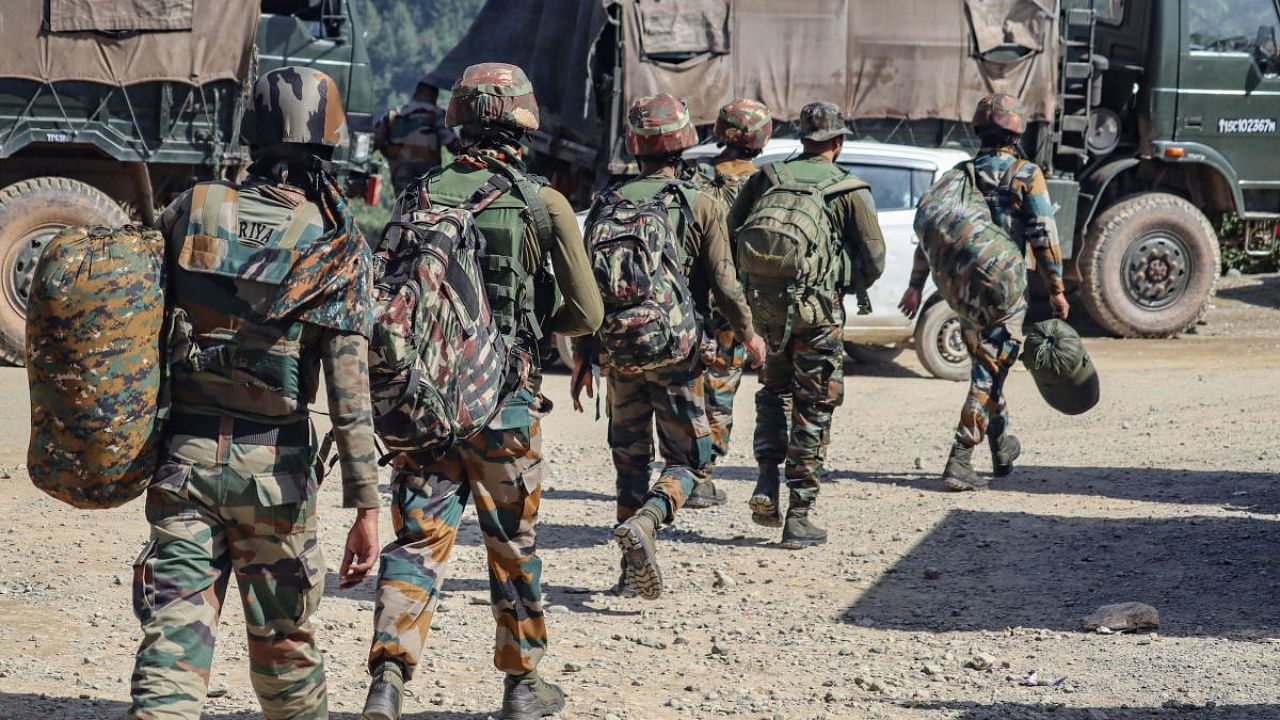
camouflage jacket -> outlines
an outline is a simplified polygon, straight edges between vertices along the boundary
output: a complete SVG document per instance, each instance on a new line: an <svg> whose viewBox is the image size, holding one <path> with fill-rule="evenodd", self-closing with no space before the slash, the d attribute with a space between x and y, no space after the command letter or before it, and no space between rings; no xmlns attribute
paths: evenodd
<svg viewBox="0 0 1280 720"><path fill-rule="evenodd" d="M725 206L706 192L694 191L695 198L691 204L691 218L686 218L676 205L672 207L674 225L681 242L680 253L685 266L689 269L689 284L696 306L704 318L709 317L712 295L718 314L725 318L739 341L748 342L755 334L751 314L732 256L725 220ZM664 171L630 180L617 188L620 196L633 201L649 200L675 178Z"/></svg>
<svg viewBox="0 0 1280 720"><path fill-rule="evenodd" d="M1035 163L1019 160L1011 148L985 149L973 160L979 189L986 199L994 221L1002 227L1025 257L1029 245L1037 268L1051 293L1064 292L1062 256L1053 208L1043 173ZM929 271L927 261L918 245L911 278L911 287L922 288ZM1019 166L1009 178L1010 169L1020 162Z"/></svg>
<svg viewBox="0 0 1280 720"><path fill-rule="evenodd" d="M323 368L335 441L339 449L345 507L378 507L376 454L368 380L366 337L358 332L301 321L298 337L287 339L289 353L298 356L297 400L268 391L245 379L220 376L176 362L172 381L174 409L180 412L235 416L266 423L285 424L307 419L319 385L319 374ZM323 252L327 231L321 211L296 187L252 176L239 190L238 220L232 234L242 244L258 247L287 227L300 235L297 241L305 263L307 252ZM223 293L223 297L175 297L173 305L190 319L190 343L209 343L231 331L238 337L269 337L278 332L275 325L259 327L236 316L237 312L208 313L205 307L244 308L250 313L261 313L276 300L269 289L245 280L214 280L203 285L208 295ZM158 222L171 258L177 256L186 237L195 193L205 186L198 186L182 195L165 210ZM350 309L355 316L369 312L367 307ZM308 218L300 225L294 222L295 216ZM357 328L365 324L361 319L350 324Z"/></svg>
<svg viewBox="0 0 1280 720"><path fill-rule="evenodd" d="M714 197L725 205L726 210L732 206L741 188L758 169L749 159L729 159L723 153L707 163L700 163L692 169L689 179L698 189Z"/></svg>

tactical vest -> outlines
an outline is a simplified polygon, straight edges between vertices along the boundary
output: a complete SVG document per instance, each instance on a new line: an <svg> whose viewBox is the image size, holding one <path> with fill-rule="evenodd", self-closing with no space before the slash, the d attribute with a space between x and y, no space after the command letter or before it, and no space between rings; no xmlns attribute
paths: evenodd
<svg viewBox="0 0 1280 720"><path fill-rule="evenodd" d="M541 265L549 255L553 232L550 216L538 193L540 182L534 178L495 164L488 169L460 168L454 165L434 171L424 178L426 193L432 202L451 207L462 205L497 171L507 175L514 187L475 215L475 222L486 240L481 263L493 315L504 336L517 332L528 350L544 336L535 301L535 273L524 267L521 260L527 227L532 224L539 240Z"/></svg>
<svg viewBox="0 0 1280 720"><path fill-rule="evenodd" d="M433 166L441 165L441 148L439 132L442 126L439 112L418 109L404 114L397 114L392 118L387 131L388 156L394 161L409 162Z"/></svg>
<svg viewBox="0 0 1280 720"><path fill-rule="evenodd" d="M168 348L173 369L173 399L178 406L213 407L252 417L278 418L304 411L315 392L303 369L315 365L314 349L303 347L304 322L268 320L262 315L268 310L299 256L325 233L318 207L306 201L291 208L244 195L230 183L213 182L196 185L191 194L188 224L183 234L169 239L168 250L172 267L172 334Z"/></svg>
<svg viewBox="0 0 1280 720"><path fill-rule="evenodd" d="M690 182L699 190L708 194L724 203L727 209L732 207L742 187L752 175L731 175L719 172L712 163L697 163L689 177Z"/></svg>

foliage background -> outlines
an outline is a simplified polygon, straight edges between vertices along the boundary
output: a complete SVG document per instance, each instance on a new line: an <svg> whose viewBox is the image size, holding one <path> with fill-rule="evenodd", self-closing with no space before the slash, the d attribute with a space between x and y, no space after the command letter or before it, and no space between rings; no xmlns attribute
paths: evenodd
<svg viewBox="0 0 1280 720"><path fill-rule="evenodd" d="M418 80L440 60L461 38L482 5L484 0L353 0L365 30L378 102L377 115L404 103L411 95ZM389 216L393 200L389 174L384 173L383 198L381 205L372 207L358 201L352 204L361 228L371 240L376 239ZM447 93L442 93L442 100L447 98Z"/></svg>

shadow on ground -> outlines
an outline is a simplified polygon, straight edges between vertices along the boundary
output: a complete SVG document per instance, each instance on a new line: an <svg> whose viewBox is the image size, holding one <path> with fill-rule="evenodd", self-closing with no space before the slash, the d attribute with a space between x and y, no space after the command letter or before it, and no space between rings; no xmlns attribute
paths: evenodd
<svg viewBox="0 0 1280 720"><path fill-rule="evenodd" d="M1190 705L1181 705L1169 707L1127 707L1068 708L1055 704L1024 704L1003 702L987 704L937 702L907 706L918 709L933 710L952 720L1040 720L1046 718L1057 720L1149 720L1165 718L1177 718L1201 720L1273 720L1280 716L1280 705L1228 705L1209 707Z"/></svg>
<svg viewBox="0 0 1280 720"><path fill-rule="evenodd" d="M1019 465L1012 476L992 481L989 492L1027 493L1041 495L1079 495L1184 505L1206 505L1261 513L1280 514L1280 488L1275 483L1275 473L1189 470L1172 468L1027 466ZM833 480L852 480L893 485L927 491L946 492L939 480L939 472L867 473L852 471L833 471L823 478Z"/></svg>
<svg viewBox="0 0 1280 720"><path fill-rule="evenodd" d="M1280 308L1280 276L1269 276L1256 278L1256 282L1252 282L1235 287L1219 289L1217 293L1218 297L1260 307L1271 308Z"/></svg>
<svg viewBox="0 0 1280 720"><path fill-rule="evenodd" d="M1114 519L1074 518L1017 513L953 510L845 612L844 621L870 627L935 631L1002 630L1009 627L1046 628L1061 631L1079 631L1081 618L1104 604L1133 601L1144 602L1160 610L1160 635L1255 639L1274 636L1280 629L1280 607L1269 601L1280 587L1280 538L1276 522L1241 518Z"/></svg>
<svg viewBox="0 0 1280 720"><path fill-rule="evenodd" d="M33 720L37 718L55 720L118 720L128 709L128 705L122 702L98 699L59 697L40 694L6 693L0 692L0 718L7 720L18 718ZM461 713L444 711L432 712L412 712L404 714L404 720L484 720L496 715L497 708L491 713ZM201 716L203 720L261 720L261 712L233 711L219 711L216 706L216 701L211 701L206 707ZM335 712L329 715L330 720L359 720L359 713Z"/></svg>

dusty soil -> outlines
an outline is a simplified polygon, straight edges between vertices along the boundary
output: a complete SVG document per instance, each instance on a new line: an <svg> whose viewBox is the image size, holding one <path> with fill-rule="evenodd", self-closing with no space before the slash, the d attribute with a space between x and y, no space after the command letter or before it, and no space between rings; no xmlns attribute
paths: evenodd
<svg viewBox="0 0 1280 720"><path fill-rule="evenodd" d="M1015 424L1027 450L1015 474L986 492L961 495L940 492L937 479L965 387L926 378L909 352L892 365L850 366L846 403L838 413L819 521L831 529L830 545L797 553L778 549L776 534L750 524L746 504L754 471L749 446L755 379L748 379L738 404L740 433L719 477L731 500L724 508L685 512L660 540L668 592L657 602L608 596L618 558L609 538L613 487L603 425L568 409L566 377L551 377L547 391L560 406L545 424L549 476L540 532L553 643L542 667L571 697L563 718L934 718L995 719L1280 718L1280 555L1277 421L1280 417L1280 278L1225 280L1216 308L1195 334L1168 341L1089 340L1103 382L1103 404L1082 418L1058 416L1040 400L1027 373L1016 371L1009 385ZM0 370L0 539L0 719L115 718L125 707L137 630L129 608L129 564L147 535L139 504L101 513L69 510L34 490L22 469L27 433L24 374ZM427 665L412 685L405 716L421 720L482 719L497 711L501 680L490 664L491 621L479 532L469 516L454 558ZM327 657L334 718L356 720L365 687L363 666L372 608L370 585L338 593L332 578L317 620ZM248 682L239 608L228 604L213 677L225 694L209 701L206 717L226 720L258 716ZM1102 635L1080 631L1080 619L1102 604L1147 602L1161 613L1158 633ZM333 565L349 518L333 482L323 490L323 543Z"/></svg>

